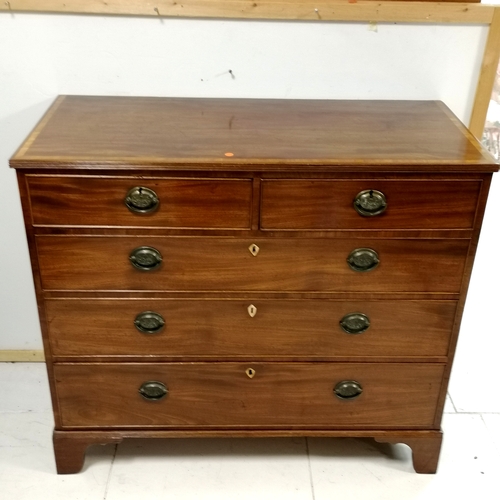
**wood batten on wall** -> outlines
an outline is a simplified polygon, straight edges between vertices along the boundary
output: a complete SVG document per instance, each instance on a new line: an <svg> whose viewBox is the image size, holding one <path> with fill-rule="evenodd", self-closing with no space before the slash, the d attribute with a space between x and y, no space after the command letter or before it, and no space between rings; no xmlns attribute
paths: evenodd
<svg viewBox="0 0 500 500"><path fill-rule="evenodd" d="M409 22L490 24L495 7L476 3L450 2L435 2L363 1L355 2L332 0L334 1L297 0L293 1L273 0L187 0L175 2L168 0L158 0L154 2L145 2L141 0L109 0L105 2L101 0L47 0L43 2L36 0L12 0L0 3L0 10L16 12L35 12L118 15L177 17L206 17L250 19L273 19L335 21Z"/></svg>
<svg viewBox="0 0 500 500"><path fill-rule="evenodd" d="M482 62L481 71L476 91L474 105L469 125L469 128L476 137L480 139L483 133L489 104L491 97L497 67L499 63L500 53L500 8L496 8L491 23Z"/></svg>
<svg viewBox="0 0 500 500"><path fill-rule="evenodd" d="M0 362L44 362L45 360L44 354L42 350L0 350Z"/></svg>

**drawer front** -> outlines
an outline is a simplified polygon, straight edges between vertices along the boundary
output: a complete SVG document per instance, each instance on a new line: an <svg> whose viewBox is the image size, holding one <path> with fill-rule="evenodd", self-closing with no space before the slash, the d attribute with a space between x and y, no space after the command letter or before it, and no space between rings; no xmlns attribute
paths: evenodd
<svg viewBox="0 0 500 500"><path fill-rule="evenodd" d="M363 301L254 299L250 300L183 299L157 300L150 299L96 300L51 299L46 301L46 314L52 353L57 356L99 355L103 356L158 355L177 357L189 356L197 358L246 358L281 356L291 356L295 358L341 356L446 356L456 308L456 301Z"/></svg>
<svg viewBox="0 0 500 500"><path fill-rule="evenodd" d="M376 230L389 229L472 229L474 222L477 202L482 181L403 181L371 180L365 179L352 181L332 180L263 180L262 185L261 228L284 230L372 229ZM377 216L361 216L354 207L354 201L359 192L376 190L385 196L385 210ZM374 211L378 210L377 202L383 204L381 198L375 201Z"/></svg>
<svg viewBox="0 0 500 500"><path fill-rule="evenodd" d="M226 426L262 427L266 426L372 428L399 427L428 428L432 426L443 373L444 365L430 364L394 364L274 363L245 363L99 364L55 364L53 368L63 427L149 427L203 427ZM343 381L355 381L362 387L362 393L355 399L341 399L334 394L334 388ZM161 400L146 400L139 392L143 384L151 381L163 383L168 392ZM253 370L251 379L247 374L249 369Z"/></svg>
<svg viewBox="0 0 500 500"><path fill-rule="evenodd" d="M28 180L33 223L39 225L130 227L210 228L225 229L249 229L251 216L252 184L251 179L180 179L128 178L56 177L30 176ZM142 204L132 197L129 203L132 209L142 206L146 210L151 209L151 212L135 212L128 208L125 202L128 192L135 187L153 190L153 194L142 190ZM158 205L154 204L154 195L158 196Z"/></svg>
<svg viewBox="0 0 500 500"><path fill-rule="evenodd" d="M37 236L37 247L43 288L47 290L92 290L247 291L426 292L459 293L469 242L465 240L331 239L308 239L290 238L249 240L225 238L155 237ZM346 260L354 250L370 246L378 254L379 265L369 272L353 271ZM145 271L138 270L131 264L129 256L143 246L150 247L161 254L162 261L157 269Z"/></svg>

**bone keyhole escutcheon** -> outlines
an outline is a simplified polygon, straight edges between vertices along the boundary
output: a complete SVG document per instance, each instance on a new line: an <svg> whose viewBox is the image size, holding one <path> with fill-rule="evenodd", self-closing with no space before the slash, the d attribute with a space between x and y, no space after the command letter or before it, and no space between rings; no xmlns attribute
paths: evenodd
<svg viewBox="0 0 500 500"><path fill-rule="evenodd" d="M247 368L245 373L246 373L249 378L253 378L255 376L256 372L253 368Z"/></svg>
<svg viewBox="0 0 500 500"><path fill-rule="evenodd" d="M250 252L253 256L257 256L260 250L260 249L256 244L252 244L248 247Z"/></svg>
<svg viewBox="0 0 500 500"><path fill-rule="evenodd" d="M251 318L255 317L255 316L257 312L257 308L252 304L247 307L248 313Z"/></svg>

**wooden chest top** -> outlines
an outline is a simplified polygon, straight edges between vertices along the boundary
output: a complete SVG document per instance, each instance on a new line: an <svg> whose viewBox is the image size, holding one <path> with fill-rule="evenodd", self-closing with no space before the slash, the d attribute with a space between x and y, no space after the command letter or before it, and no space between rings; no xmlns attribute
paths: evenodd
<svg viewBox="0 0 500 500"><path fill-rule="evenodd" d="M11 160L11 166L18 168L133 168L139 165L148 168L211 169L215 167L231 170L276 170L293 168L335 171L367 171L378 170L403 172L428 170L457 171L491 172L498 169L491 158L443 103L435 101L360 101L237 99L61 96Z"/></svg>

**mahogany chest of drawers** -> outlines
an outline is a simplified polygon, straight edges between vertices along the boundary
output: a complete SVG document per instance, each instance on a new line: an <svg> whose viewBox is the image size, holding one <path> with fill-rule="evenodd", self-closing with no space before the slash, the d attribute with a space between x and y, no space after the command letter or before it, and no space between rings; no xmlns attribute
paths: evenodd
<svg viewBox="0 0 500 500"><path fill-rule="evenodd" d="M442 103L411 101L324 101L87 97L59 97L10 162L17 171L35 283L55 417L54 444L58 473L80 471L88 444L117 442L129 437L230 436L356 436L409 444L417 472L435 472L441 444L440 422L464 303L492 173L498 169L486 152Z"/></svg>

